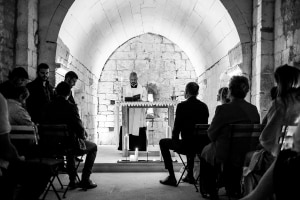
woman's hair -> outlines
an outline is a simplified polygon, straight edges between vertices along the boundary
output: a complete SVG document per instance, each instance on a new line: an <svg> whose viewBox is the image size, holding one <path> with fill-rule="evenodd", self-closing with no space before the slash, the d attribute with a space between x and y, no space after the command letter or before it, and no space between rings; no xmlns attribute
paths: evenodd
<svg viewBox="0 0 300 200"><path fill-rule="evenodd" d="M287 107L287 100L290 96L292 92L296 90L299 86L299 84L300 70L297 68L286 64L281 66L280 66L275 70L274 77L277 84L277 97L280 97L285 107L286 105Z"/></svg>
<svg viewBox="0 0 300 200"><path fill-rule="evenodd" d="M243 76L232 76L230 80L229 87L230 95L236 98L244 99L246 96L249 90L249 83L247 78Z"/></svg>
<svg viewBox="0 0 300 200"><path fill-rule="evenodd" d="M223 87L219 89L218 94L219 98L221 99L219 99L222 103L222 101L226 103L229 103L230 99L228 97L229 90L228 87Z"/></svg>

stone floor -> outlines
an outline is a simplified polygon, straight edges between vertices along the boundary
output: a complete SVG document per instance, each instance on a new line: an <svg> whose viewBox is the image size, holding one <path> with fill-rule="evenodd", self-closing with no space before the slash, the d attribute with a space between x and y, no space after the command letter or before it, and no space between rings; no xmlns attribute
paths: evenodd
<svg viewBox="0 0 300 200"><path fill-rule="evenodd" d="M197 200L204 200L199 192L196 192L195 186L185 183L181 183L178 187L166 186L159 183L159 180L164 179L168 173L163 170L159 172L117 172L94 172L90 178L99 185L94 189L86 191L82 191L78 189L67 192L66 200L131 200ZM111 164L114 163L121 158L121 152L117 151L114 146L99 146L96 164L101 165L107 163ZM50 191L45 200L58 200L54 193ZM61 179L65 184L68 183L68 175L60 175ZM181 175L178 170L175 177L179 178ZM56 188L59 188L58 182L55 183ZM221 200L228 198L224 196L221 196ZM62 196L62 192L58 194ZM157 157L153 159L160 159ZM221 190L220 194L222 194Z"/></svg>
<svg viewBox="0 0 300 200"><path fill-rule="evenodd" d="M164 179L167 173L160 173L94 173L91 178L98 184L97 188L86 191L83 191L79 189L73 190L68 192L65 199L68 200L204 200L199 192L196 192L195 186L185 183L181 183L178 187L166 186L159 183L159 179ZM47 196L45 200L58 200L54 193L50 191ZM223 200L227 199L227 197L221 194L220 199ZM63 177L63 182L67 182L67 177ZM175 175L179 178L179 172ZM55 185L58 187L58 183L56 181ZM58 194L62 196L62 192ZM222 191L219 193L222 194Z"/></svg>

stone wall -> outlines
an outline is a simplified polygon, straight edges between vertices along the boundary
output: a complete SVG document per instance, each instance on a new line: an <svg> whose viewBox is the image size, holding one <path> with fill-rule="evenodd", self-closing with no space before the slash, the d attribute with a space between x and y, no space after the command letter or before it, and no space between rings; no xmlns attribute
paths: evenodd
<svg viewBox="0 0 300 200"><path fill-rule="evenodd" d="M15 28L15 11L16 11L15 7L16 1L14 0L0 0L0 83L6 80L7 80L8 75L9 71L13 68L14 64L15 52L15 34L14 36L15 31L14 26Z"/></svg>
<svg viewBox="0 0 300 200"><path fill-rule="evenodd" d="M300 8L300 1L284 0L277 0L275 6L275 62L275 66L277 67L284 64L296 65L299 66L300 62L300 16L299 12Z"/></svg>
<svg viewBox="0 0 300 200"><path fill-rule="evenodd" d="M196 81L196 75L194 69L185 53L175 44L169 40L159 35L151 34L144 34L128 41L119 47L110 57L107 61L100 77L98 91L98 97L99 103L98 108L97 125L100 144L117 144L118 140L118 134L115 127L115 107L114 102L120 100L121 84L124 86L129 82L129 74L133 71L137 72L140 84L157 88L153 99L158 100L170 99L174 89L175 94L178 100L183 100L184 89L186 84L191 81ZM154 109L155 117L153 127L155 135L149 137L149 144L158 144L159 139L165 136L167 109Z"/></svg>

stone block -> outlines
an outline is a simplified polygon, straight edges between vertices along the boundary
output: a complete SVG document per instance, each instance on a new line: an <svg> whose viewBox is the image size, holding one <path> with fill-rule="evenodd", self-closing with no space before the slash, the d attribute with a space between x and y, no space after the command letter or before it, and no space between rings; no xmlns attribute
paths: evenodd
<svg viewBox="0 0 300 200"><path fill-rule="evenodd" d="M176 70L176 68L175 61L173 60L167 60L166 62L165 60L164 66L164 70L168 72Z"/></svg>
<svg viewBox="0 0 300 200"><path fill-rule="evenodd" d="M115 81L115 80L117 76L117 72L115 71L111 71L106 70L102 71L102 73L100 79L101 81L105 81L109 82L107 81L113 81L111 82Z"/></svg>
<svg viewBox="0 0 300 200"><path fill-rule="evenodd" d="M134 69L137 71L144 71L149 69L149 61L147 60L137 60L135 61L135 65Z"/></svg>
<svg viewBox="0 0 300 200"><path fill-rule="evenodd" d="M162 59L168 60L173 59L178 60L176 59L181 59L181 54L178 52L163 52L162 55Z"/></svg>
<svg viewBox="0 0 300 200"><path fill-rule="evenodd" d="M133 69L134 65L134 60L117 60L117 70L127 70L131 71Z"/></svg>
<svg viewBox="0 0 300 200"><path fill-rule="evenodd" d="M137 59L140 60L150 60L154 59L155 55L155 52L138 52L137 55Z"/></svg>
<svg viewBox="0 0 300 200"><path fill-rule="evenodd" d="M115 106L113 105L108 105L107 107L107 111L114 111L115 110Z"/></svg>
<svg viewBox="0 0 300 200"><path fill-rule="evenodd" d="M109 60L105 63L105 67L104 70L116 70L117 69L116 65L116 61L114 60Z"/></svg>
<svg viewBox="0 0 300 200"><path fill-rule="evenodd" d="M114 122L115 118L114 115L108 115L105 117L107 117L106 121L109 122Z"/></svg>
<svg viewBox="0 0 300 200"><path fill-rule="evenodd" d="M180 79L186 79L187 77L187 79L191 78L191 76L190 71L182 71L179 73L177 73L177 77Z"/></svg>
<svg viewBox="0 0 300 200"><path fill-rule="evenodd" d="M106 121L105 124L104 128L105 127L108 127L106 128L110 127L114 127L114 122L110 122Z"/></svg>
<svg viewBox="0 0 300 200"><path fill-rule="evenodd" d="M136 57L136 53L134 51L126 52L118 52L118 51L114 53L110 58L110 59L115 60L122 60L120 59L128 60L135 59Z"/></svg>
<svg viewBox="0 0 300 200"><path fill-rule="evenodd" d="M106 120L106 115L97 115L96 117L96 121L101 122L105 122Z"/></svg>
<svg viewBox="0 0 300 200"><path fill-rule="evenodd" d="M118 98L118 94L114 93L108 93L110 94L106 94L106 99L111 100L116 100Z"/></svg>
<svg viewBox="0 0 300 200"><path fill-rule="evenodd" d="M99 112L101 112L108 111L107 106L108 105L99 105L99 110L98 108Z"/></svg>
<svg viewBox="0 0 300 200"><path fill-rule="evenodd" d="M175 48L174 49L174 44L173 43L171 44L166 44L162 45L161 51L166 52L174 52Z"/></svg>

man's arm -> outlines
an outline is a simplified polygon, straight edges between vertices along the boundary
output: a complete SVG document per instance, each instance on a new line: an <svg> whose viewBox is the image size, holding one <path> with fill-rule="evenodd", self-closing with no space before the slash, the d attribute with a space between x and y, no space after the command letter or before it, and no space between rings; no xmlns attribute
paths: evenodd
<svg viewBox="0 0 300 200"><path fill-rule="evenodd" d="M85 131L81 120L79 114L77 106L74 104L70 104L72 105L72 109L70 115L70 122L73 130L71 130L75 132L77 137L83 139L85 139L86 138L85 133Z"/></svg>
<svg viewBox="0 0 300 200"><path fill-rule="evenodd" d="M179 140L179 135L181 131L182 125L182 116L181 112L182 108L181 109L182 105L180 102L177 106L176 110L176 114L175 118L174 125L172 133L172 139L175 140Z"/></svg>

